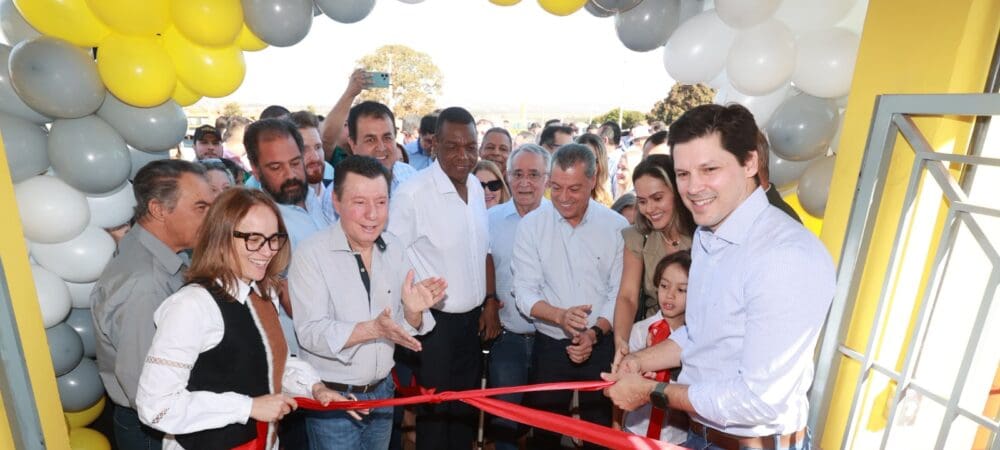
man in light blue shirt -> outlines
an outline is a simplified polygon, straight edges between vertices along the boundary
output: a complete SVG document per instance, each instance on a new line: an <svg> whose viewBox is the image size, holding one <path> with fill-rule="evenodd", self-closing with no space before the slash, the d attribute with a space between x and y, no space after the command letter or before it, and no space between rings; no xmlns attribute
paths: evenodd
<svg viewBox="0 0 1000 450"><path fill-rule="evenodd" d="M378 161L391 173L390 196L397 189L400 184L417 173L416 169L400 160L397 151L395 117L391 110L385 105L374 101L364 101L350 109L347 120L349 139L354 155L373 157Z"/></svg>
<svg viewBox="0 0 1000 450"><path fill-rule="evenodd" d="M609 380L618 381L608 392L614 402L628 411L646 402L689 412L692 418L688 441L682 446L697 449L744 448L809 449L810 440L806 424L808 413L807 393L813 381L813 353L835 290L834 269L830 255L816 237L784 213L769 204L763 189L758 186L757 128L751 113L740 105L702 105L689 111L671 125L670 144L675 161L678 189L699 227L694 235L685 326L658 345L625 357ZM666 385L642 378L639 373L673 367L684 365L678 383Z"/></svg>
<svg viewBox="0 0 1000 450"><path fill-rule="evenodd" d="M629 224L622 216L591 199L590 195L596 183L596 156L587 146L567 143L554 153L550 171L551 204L541 206L525 216L517 227L513 252L514 290L518 311L534 319L536 334L532 358L532 381L537 383L593 380L610 367L614 345L609 335L622 272L624 242L620 231ZM611 404L599 392L579 392L580 418L606 427L611 425ZM524 403L534 408L569 415L570 391L529 393ZM536 428L530 448L558 448L560 437L556 434Z"/></svg>
<svg viewBox="0 0 1000 450"><path fill-rule="evenodd" d="M418 132L420 138L405 145L403 149L408 153L409 163L414 169L421 170L429 166L433 161L433 151L434 137L436 129L437 116L433 114L429 114L424 116L421 120Z"/></svg>

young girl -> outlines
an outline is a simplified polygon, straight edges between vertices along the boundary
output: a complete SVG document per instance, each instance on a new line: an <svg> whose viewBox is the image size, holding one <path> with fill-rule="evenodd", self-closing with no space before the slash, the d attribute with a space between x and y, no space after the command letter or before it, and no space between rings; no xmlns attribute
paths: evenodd
<svg viewBox="0 0 1000 450"><path fill-rule="evenodd" d="M629 345L630 353L660 342L668 337L671 332L683 326L685 322L686 296L689 269L691 264L691 258L689 250L682 250L666 256L656 265L654 275L660 312L634 324L631 330ZM650 425L651 405L646 405L626 415L624 424L627 430L635 434L652 437L657 437L662 441L679 444L686 440L687 430L669 425L670 411L662 413L659 427ZM675 380L680 372L679 368L663 374L657 374L659 378Z"/></svg>

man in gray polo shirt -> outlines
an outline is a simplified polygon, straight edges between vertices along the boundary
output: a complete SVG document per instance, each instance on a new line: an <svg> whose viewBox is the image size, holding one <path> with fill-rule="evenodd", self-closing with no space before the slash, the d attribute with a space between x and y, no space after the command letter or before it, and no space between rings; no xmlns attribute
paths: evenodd
<svg viewBox="0 0 1000 450"><path fill-rule="evenodd" d="M133 182L134 194L137 200L136 223L120 242L117 253L107 266L92 291L91 300L97 339L97 361L103 384L115 406L115 438L118 449L159 448L162 435L140 423L135 408L135 400L140 373L155 331L153 313L167 297L184 285L183 272L188 262L187 256L179 253L193 247L199 227L215 196L201 166L182 160L157 160L139 170Z"/></svg>

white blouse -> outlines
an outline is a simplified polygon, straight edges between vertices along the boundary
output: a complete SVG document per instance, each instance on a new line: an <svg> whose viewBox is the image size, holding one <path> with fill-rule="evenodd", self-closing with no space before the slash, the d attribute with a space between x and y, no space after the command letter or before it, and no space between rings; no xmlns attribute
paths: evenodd
<svg viewBox="0 0 1000 450"><path fill-rule="evenodd" d="M167 298L153 315L157 329L140 377L136 402L139 416L142 422L151 427L166 433L162 449L182 449L172 435L218 428L234 423L245 424L250 418L252 397L232 392L218 393L203 391L187 391L187 386L193 365L200 354L217 346L224 336L224 323L220 310L207 290L200 286L189 284ZM321 379L307 362L290 357L287 361L282 382L282 389L288 396L311 397L311 387ZM237 292L230 292L237 301L246 305L251 289L257 290L257 286L238 281ZM249 308L261 336L265 335L255 308ZM266 337L263 342L268 355L269 379L272 372L271 350ZM268 429L269 443L275 431L272 423ZM277 308L277 294L271 296ZM273 449L278 449L276 438Z"/></svg>

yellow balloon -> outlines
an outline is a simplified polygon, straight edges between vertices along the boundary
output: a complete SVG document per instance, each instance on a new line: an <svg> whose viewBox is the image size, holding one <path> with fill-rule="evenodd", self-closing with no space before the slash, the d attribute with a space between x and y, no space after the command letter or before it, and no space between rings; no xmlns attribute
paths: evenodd
<svg viewBox="0 0 1000 450"><path fill-rule="evenodd" d="M205 47L192 42L180 34L175 28L170 27L164 35L164 45L174 64L178 78L182 82L192 91L202 96L215 97L224 97L235 91L243 81L246 69L245 62L240 48L235 45L224 47Z"/></svg>
<svg viewBox="0 0 1000 450"><path fill-rule="evenodd" d="M111 29L116 32L128 35L149 37L153 37L165 30L170 22L169 4L167 0L85 0L93 13Z"/></svg>
<svg viewBox="0 0 1000 450"><path fill-rule="evenodd" d="M106 25L98 19L88 7L85 0L14 0L15 6L29 24L42 34L62 39L82 47L95 47L111 32Z"/></svg>
<svg viewBox="0 0 1000 450"><path fill-rule="evenodd" d="M130 105L143 108L157 106L170 98L176 83L176 75L173 63L166 51L157 41L149 37L128 36L113 33L102 41L97 53L97 62L98 70L105 85L114 96Z"/></svg>
<svg viewBox="0 0 1000 450"><path fill-rule="evenodd" d="M559 16L565 16L573 13L582 8L587 2L587 0L538 0L540 6L549 13Z"/></svg>
<svg viewBox="0 0 1000 450"><path fill-rule="evenodd" d="M77 412L64 412L69 428L80 428L85 427L92 423L100 416L106 405L106 397L102 396L100 400L92 406L84 410Z"/></svg>
<svg viewBox="0 0 1000 450"><path fill-rule="evenodd" d="M194 92L180 81L178 80L171 98L181 106L188 106L192 105L202 98L202 96Z"/></svg>
<svg viewBox="0 0 1000 450"><path fill-rule="evenodd" d="M177 30L191 41L198 44L211 47L229 46L235 42L243 26L243 14L240 0L184 0L171 2L170 9L170 14Z"/></svg>
<svg viewBox="0 0 1000 450"><path fill-rule="evenodd" d="M501 6L511 6L516 4L520 2L522 0L488 0L492 3Z"/></svg>
<svg viewBox="0 0 1000 450"><path fill-rule="evenodd" d="M249 28L244 24L240 32L237 42L241 49L245 51L258 51L265 48L269 45L263 41L249 30Z"/></svg>
<svg viewBox="0 0 1000 450"><path fill-rule="evenodd" d="M107 438L101 433L89 428L72 428L69 433L70 448L73 450L110 450L111 446Z"/></svg>

